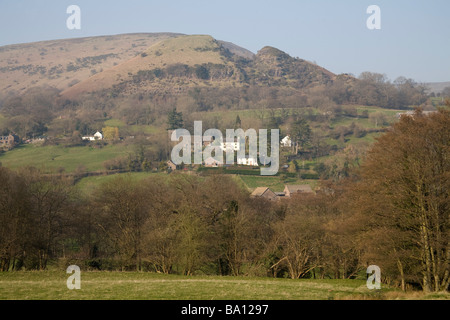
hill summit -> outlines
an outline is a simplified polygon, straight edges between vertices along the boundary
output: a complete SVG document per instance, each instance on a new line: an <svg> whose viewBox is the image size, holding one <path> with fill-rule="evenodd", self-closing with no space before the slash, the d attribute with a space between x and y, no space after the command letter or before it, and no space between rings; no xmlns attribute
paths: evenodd
<svg viewBox="0 0 450 320"><path fill-rule="evenodd" d="M34 86L53 86L60 90L62 98L68 100L75 100L85 93L98 92L111 96L141 93L152 94L182 94L195 87L215 88L253 86L280 86L296 89L303 89L328 83L334 80L336 76L327 70L305 60L295 58L276 48L267 46L255 53L231 43L215 39L208 35L189 35L170 33L151 33L149 34L131 34L49 41L0 47L0 73L4 73L0 81L0 88L4 91L23 92Z"/></svg>

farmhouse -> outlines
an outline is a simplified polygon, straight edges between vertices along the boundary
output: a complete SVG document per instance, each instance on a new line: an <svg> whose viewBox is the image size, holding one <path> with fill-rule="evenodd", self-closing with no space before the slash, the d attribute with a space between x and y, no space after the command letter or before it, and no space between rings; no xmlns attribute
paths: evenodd
<svg viewBox="0 0 450 320"><path fill-rule="evenodd" d="M261 197L266 198L270 200L277 200L288 199L296 196L302 194L314 194L314 192L309 185L285 185L285 188L283 192L274 192L267 187L258 187L252 192L251 197Z"/></svg>
<svg viewBox="0 0 450 320"><path fill-rule="evenodd" d="M258 166L258 163L256 158L250 157L248 158L244 157L242 158L238 157L237 160L237 164L239 165L254 166Z"/></svg>
<svg viewBox="0 0 450 320"><path fill-rule="evenodd" d="M251 197L260 197L265 198L269 200L278 200L278 196L271 190L267 187L258 187L252 192Z"/></svg>
<svg viewBox="0 0 450 320"><path fill-rule="evenodd" d="M408 111L401 113L397 113L396 115L399 120L402 116L414 117L416 113L416 111ZM438 112L436 111L421 111L422 114L426 116L430 115L431 114Z"/></svg>
<svg viewBox="0 0 450 320"><path fill-rule="evenodd" d="M223 166L223 163L217 160L212 157L208 157L208 158L204 160L204 163L205 167L216 167Z"/></svg>
<svg viewBox="0 0 450 320"><path fill-rule="evenodd" d="M231 150L236 151L240 150L240 143L238 142L222 142L220 146L220 147L222 151Z"/></svg>
<svg viewBox="0 0 450 320"><path fill-rule="evenodd" d="M285 185L285 187L284 191L285 197L290 197L301 194L309 194L314 193L310 186L310 185L305 184L307 185Z"/></svg>
<svg viewBox="0 0 450 320"><path fill-rule="evenodd" d="M19 137L13 134L9 134L8 136L0 136L0 149L9 150L13 148L19 141Z"/></svg>
<svg viewBox="0 0 450 320"><path fill-rule="evenodd" d="M169 160L165 163L167 164L169 169L172 171L178 170L177 169L177 165L176 165L170 160Z"/></svg>
<svg viewBox="0 0 450 320"><path fill-rule="evenodd" d="M99 132L98 131L92 136L88 136L82 137L82 140L88 141L103 140L103 135Z"/></svg>
<svg viewBox="0 0 450 320"><path fill-rule="evenodd" d="M281 147L291 147L292 145L291 139L289 135L288 135L282 139L280 143L281 145Z"/></svg>

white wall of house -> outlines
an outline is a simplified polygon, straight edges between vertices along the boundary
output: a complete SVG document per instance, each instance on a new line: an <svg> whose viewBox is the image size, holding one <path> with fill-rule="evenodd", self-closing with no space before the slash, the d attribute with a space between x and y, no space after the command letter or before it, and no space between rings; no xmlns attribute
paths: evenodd
<svg viewBox="0 0 450 320"><path fill-rule="evenodd" d="M258 166L258 164L257 159L250 157L248 158L237 158L237 164L240 165L257 166Z"/></svg>
<svg viewBox="0 0 450 320"><path fill-rule="evenodd" d="M204 165L208 167L217 167L223 164L221 163L212 157L210 157L204 160Z"/></svg>
<svg viewBox="0 0 450 320"><path fill-rule="evenodd" d="M103 140L103 135L99 132L98 131L92 136L88 136L82 137L82 140L91 141L99 140Z"/></svg>
<svg viewBox="0 0 450 320"><path fill-rule="evenodd" d="M284 147L291 147L292 143L290 138L291 137L288 136L284 137L281 141L281 146Z"/></svg>
<svg viewBox="0 0 450 320"><path fill-rule="evenodd" d="M236 151L240 150L240 143L238 142L222 142L220 146L220 147L222 151L226 151L228 149L232 149L230 150Z"/></svg>

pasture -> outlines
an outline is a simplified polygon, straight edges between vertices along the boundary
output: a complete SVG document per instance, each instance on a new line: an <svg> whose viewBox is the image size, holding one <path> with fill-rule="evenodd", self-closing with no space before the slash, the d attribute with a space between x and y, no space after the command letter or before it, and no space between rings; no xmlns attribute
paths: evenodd
<svg viewBox="0 0 450 320"><path fill-rule="evenodd" d="M382 285L382 290L368 290L365 280L335 279L302 279L298 280L273 278L202 276L192 276L170 275L141 272L109 272L105 271L89 272L81 272L81 290L69 290L66 283L70 275L62 271L24 271L22 272L8 272L0 273L0 300L342 300L355 299L359 300L376 299L450 299L448 294L403 293L398 290Z"/></svg>

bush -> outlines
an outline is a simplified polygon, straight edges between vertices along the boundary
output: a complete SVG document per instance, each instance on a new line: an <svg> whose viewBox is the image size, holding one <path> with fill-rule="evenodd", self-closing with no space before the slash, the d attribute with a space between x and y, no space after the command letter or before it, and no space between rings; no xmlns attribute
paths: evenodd
<svg viewBox="0 0 450 320"><path fill-rule="evenodd" d="M210 78L209 72L207 68L201 65L199 66L197 66L195 70L195 75L196 73L197 78L201 79L206 80Z"/></svg>
<svg viewBox="0 0 450 320"><path fill-rule="evenodd" d="M316 173L304 173L300 175L300 178L303 179L310 179L315 180L319 179L319 175Z"/></svg>

